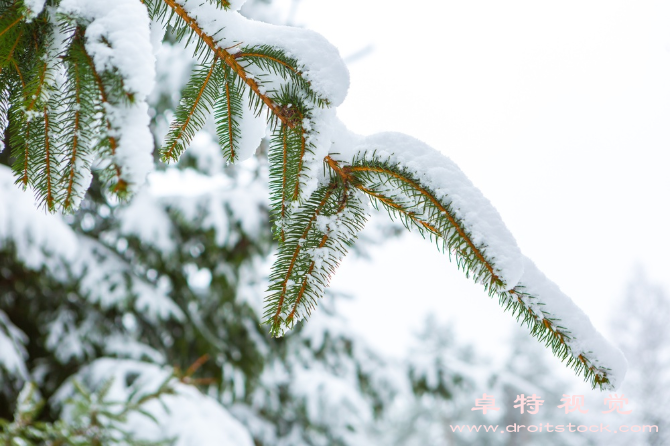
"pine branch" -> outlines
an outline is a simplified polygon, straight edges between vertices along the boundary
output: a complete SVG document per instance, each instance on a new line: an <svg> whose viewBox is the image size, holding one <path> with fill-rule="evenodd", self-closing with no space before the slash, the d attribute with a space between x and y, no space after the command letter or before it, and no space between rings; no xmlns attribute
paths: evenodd
<svg viewBox="0 0 670 446"><path fill-rule="evenodd" d="M190 143L196 132L204 125L208 112L213 109L218 93L219 87L223 82L224 75L218 57L214 56L210 63L202 65L195 70L189 82L182 92L182 99L175 113L174 119L162 150L162 157L164 161L172 160L176 161Z"/></svg>
<svg viewBox="0 0 670 446"><path fill-rule="evenodd" d="M9 9L5 11L0 19L0 53L0 74L10 65L15 65L14 55L21 39L24 35L24 27L20 20L24 19L18 4L14 4ZM7 76L3 76L2 88L8 88L6 83L10 78Z"/></svg>
<svg viewBox="0 0 670 446"><path fill-rule="evenodd" d="M114 382L113 378L105 380L96 392L90 391L76 379L71 382L76 393L63 404L72 415L72 420L60 419L54 422L38 421L45 404L40 397L37 385L30 382L26 383L20 394L12 422L0 419L0 443L15 445L94 445L123 444L131 446L156 446L174 444L174 438L157 441L138 440L127 424L130 415L135 413L143 415L159 425L158 419L145 407L152 401L157 400L162 403L161 397L176 394L174 387L174 376L169 376L156 390L145 394L139 394L141 388L137 387L127 401L114 401L109 399L108 395Z"/></svg>
<svg viewBox="0 0 670 446"><path fill-rule="evenodd" d="M9 122L9 95L10 93L8 89L0 87L0 154L5 150L5 133L7 129ZM0 85L4 84L1 79L2 75L0 71Z"/></svg>
<svg viewBox="0 0 670 446"><path fill-rule="evenodd" d="M30 128L25 121L24 116L20 108L16 103L21 101L11 101L15 98L10 97L10 105L8 111L8 130L13 160L12 169L17 177L15 184L21 184L24 190L28 187L30 176L29 168L32 160L30 154L28 142L30 135Z"/></svg>
<svg viewBox="0 0 670 446"><path fill-rule="evenodd" d="M284 52L278 49L268 45L263 45L256 47L245 47L232 56L238 60L247 63L242 67L246 70L251 66L255 66L259 68L264 72L271 72L279 76L285 80L290 80L292 85L298 88L306 97L310 102L319 107L326 107L331 104L326 98L322 98L312 90L311 85L302 75L302 70L299 66L297 60L286 56Z"/></svg>
<svg viewBox="0 0 670 446"><path fill-rule="evenodd" d="M293 323L295 317L300 306L303 302L303 297L307 294L310 283L310 280L313 276L314 270L317 265L317 259L313 259L310 264L300 286L291 311L285 320L290 324ZM345 183L343 187L342 194L336 214L340 216L350 202L349 197L348 185ZM322 237L315 251L323 250L331 239L329 233L325 233ZM312 300L307 309L308 313L311 308L315 305L315 300ZM356 233L362 228L362 224L357 229ZM315 294L315 297L320 297L321 293ZM326 283L321 282L325 287ZM334 266L332 271L330 272L334 272ZM320 257L318 260L322 260ZM345 252L342 253L344 256Z"/></svg>
<svg viewBox="0 0 670 446"><path fill-rule="evenodd" d="M106 128L105 137L101 138L98 150L104 153L108 151L111 156L110 166L113 172L111 176L115 179L112 191L121 197L125 195L128 188L128 184L122 177L122 171L120 166L113 161L117 152L118 144L117 139L111 134L113 131L112 124L105 111L104 105L102 108ZM97 72L93 59L83 47L83 40L84 30L80 27L77 31L79 38L75 40L73 44L81 45L86 62L93 76L102 104L110 104L110 96L106 89L105 83L101 74ZM115 84L122 83L121 79L115 79ZM115 77L117 76L111 75L107 77Z"/></svg>
<svg viewBox="0 0 670 446"><path fill-rule="evenodd" d="M220 97L215 105L214 114L219 139L219 143L222 149L224 158L229 162L234 163L237 159L236 147L238 146L241 136L240 122L242 119L242 97L243 91L241 86L236 80L230 69L227 66L224 72L224 80L222 84Z"/></svg>
<svg viewBox="0 0 670 446"><path fill-rule="evenodd" d="M234 56L224 49L217 46L212 36L206 34L194 19L188 14L184 8L173 0L162 0L171 10L178 17L199 37L201 42L205 45L230 68L237 74L242 81L246 84L259 100L263 102L273 114L277 118L284 124L292 127L293 123L283 115L282 111L272 100L269 96L261 92L258 84L253 78L249 77L244 69L238 62ZM177 34L179 40L187 33L184 30ZM161 9L157 7L153 8L154 14Z"/></svg>
<svg viewBox="0 0 670 446"><path fill-rule="evenodd" d="M299 200L301 188L304 185L302 180L305 175L304 168L304 161L306 153L313 154L313 146L311 143L307 144L306 135L307 131L304 129L303 124L307 110L301 110L299 106L291 107L294 103L299 103L299 102L290 97L284 99L280 97L287 105L283 107L287 110L286 114L295 116L294 120L300 123L295 128L291 130L294 134L295 138L299 138L300 142L299 151L297 155L298 163L295 173L296 177L294 183L293 191L290 200L295 201Z"/></svg>
<svg viewBox="0 0 670 446"><path fill-rule="evenodd" d="M391 214L399 216L412 223L421 231L431 228L431 234L437 231L443 242L443 248L456 256L457 265L464 270L468 277L472 274L477 282L483 283L486 289L492 292L497 289L504 289L504 284L495 272L493 264L485 257L485 246L476 246L448 203L443 203L407 171L396 165L390 165L376 158L366 159L361 157L346 168L347 173L357 179L356 186L365 193L373 192L373 199L376 195L383 196L396 204L387 208ZM418 219L426 224L416 223ZM388 205L382 200L382 205Z"/></svg>
<svg viewBox="0 0 670 446"><path fill-rule="evenodd" d="M61 171L61 182L65 184L65 188L59 200L64 211L72 211L77 208L86 191L88 181L85 177L90 177L90 162L94 149L93 142L99 134L103 133L102 121L96 117L102 110L97 82L89 64L81 39L81 33L76 33L68 52L64 57L67 75L58 101L62 106L62 111L57 118L61 123L61 133L59 153L65 158L65 164Z"/></svg>
<svg viewBox="0 0 670 446"><path fill-rule="evenodd" d="M5 26L0 33L0 37L4 36L5 34L9 32L17 26L24 18L22 15L20 15L14 19L10 24Z"/></svg>
<svg viewBox="0 0 670 446"><path fill-rule="evenodd" d="M416 228L423 236L426 232L438 242L438 247L455 257L457 266L479 283L483 283L490 296L497 296L504 309L530 328L532 334L578 374L582 374L587 381L591 381L593 387L606 387L610 385L610 369L594 364L588 356L571 346L575 339L569 329L560 325L560 320L543 311L539 298L525 291L523 282L509 290L495 272L495 263L487 257L485 245L477 246L451 208L450 203L439 200L434 192L422 185L422 181L398 164L390 163L373 156L362 155L349 166L342 166L330 156L326 157L326 162L335 174L348 184L369 196L375 207L382 206L393 217L399 218L408 229Z"/></svg>
<svg viewBox="0 0 670 446"><path fill-rule="evenodd" d="M300 151L298 155L298 163L296 175L297 175L293 192L291 199L295 201L299 199L301 184L301 178L303 174L304 162L304 158L307 151L307 145L305 137L305 131L300 127Z"/></svg>
<svg viewBox="0 0 670 446"><path fill-rule="evenodd" d="M289 225L291 210L291 192L298 186L299 170L301 165L302 133L283 125L274 130L268 155L270 163L270 182L269 186L271 198L271 218L274 224L273 228L276 237L281 244L284 240L284 226Z"/></svg>
<svg viewBox="0 0 670 446"><path fill-rule="evenodd" d="M358 196L350 188L348 184L334 178L330 184L317 189L309 199L297 210L292 214L290 226L286 228L285 241L281 246L270 277L269 295L266 299L265 314L265 323L270 325L270 331L273 336L281 336L286 328L290 328L299 320L309 316L327 286L331 276L364 224L366 217L365 212Z"/></svg>
<svg viewBox="0 0 670 446"><path fill-rule="evenodd" d="M39 49L31 54L29 50L21 49L21 53L27 56L12 61L21 84L13 81L14 91L10 95L10 118L14 118L10 130L15 160L13 168L18 178L17 183L22 183L24 188L32 185L40 205L44 205L50 212L55 210L57 190L58 186L56 179L58 167L53 141L53 133L58 129L57 124L50 118L50 114L55 105L54 94L57 89L55 78L55 67L51 64L46 50L51 44L52 35L48 29L43 29L36 39L22 41L29 46L37 45ZM41 21L30 25L34 27L45 26Z"/></svg>
<svg viewBox="0 0 670 446"><path fill-rule="evenodd" d="M74 101L75 107L73 107L74 113L74 120L72 128L72 134L71 141L68 145L71 149L72 154L66 167L66 194L64 200L64 209L71 209L74 192L75 180L77 173L75 168L77 160L80 155L79 151L81 144L80 140L81 122L81 77L76 71L78 67L74 62L73 67L75 71L74 76L74 88L75 96Z"/></svg>
<svg viewBox="0 0 670 446"><path fill-rule="evenodd" d="M37 184L39 189L45 190L45 194L44 201L48 210L53 212L55 209L55 195L54 190L55 162L52 144L52 138L50 132L49 113L46 107L43 109L44 127L44 161L45 167L44 172Z"/></svg>

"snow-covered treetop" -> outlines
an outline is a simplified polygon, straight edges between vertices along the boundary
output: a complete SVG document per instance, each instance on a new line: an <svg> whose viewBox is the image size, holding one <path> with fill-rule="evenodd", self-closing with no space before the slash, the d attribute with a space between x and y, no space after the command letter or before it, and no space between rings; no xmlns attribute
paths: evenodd
<svg viewBox="0 0 670 446"><path fill-rule="evenodd" d="M338 264L366 222L369 201L438 243L463 270L530 327L532 333L595 386L611 389L619 385L625 374L625 358L598 333L584 314L523 255L494 207L451 160L412 137L391 133L363 137L353 134L336 118L335 109L345 98L349 84L348 72L336 48L316 33L307 30L267 24L246 19L238 11L244 1L210 0L64 0L51 2L18 0L0 5L0 126L6 127L16 183L35 192L40 205L51 211L75 211L89 186L93 165L120 198L139 189L153 165L147 98L155 82L154 51L167 30L177 41L195 43L195 66L160 152L163 161L177 160L212 113L224 159L232 164L250 157L269 127L272 137L269 151L271 215L278 251L271 275L264 317L276 337L312 312ZM0 203L0 238L5 230Z"/></svg>

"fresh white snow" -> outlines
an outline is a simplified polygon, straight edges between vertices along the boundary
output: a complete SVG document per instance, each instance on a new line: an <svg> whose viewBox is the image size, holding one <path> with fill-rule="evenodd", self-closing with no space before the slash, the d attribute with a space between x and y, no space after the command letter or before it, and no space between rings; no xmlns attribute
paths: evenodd
<svg viewBox="0 0 670 446"><path fill-rule="evenodd" d="M153 89L155 78L155 59L151 35L150 22L145 6L135 0L118 0L111 2L103 2L95 0L63 0L58 8L57 12L87 21L85 48L92 58L98 73L117 70L123 79L125 91L133 96L133 102L121 101L113 105L107 102L105 110L112 127L110 135L118 140L114 161L121 169L121 178L128 182L133 191L143 184L147 175L153 168L153 139L148 127L150 120L148 112L147 98Z"/></svg>
<svg viewBox="0 0 670 446"><path fill-rule="evenodd" d="M195 387L181 383L176 379L172 379L170 384L175 394L168 394L142 405L142 409L157 419L158 423L146 415L136 412L129 415L124 427L133 434L135 438L150 441L158 441L172 438L176 439L175 446L253 446L253 441L245 427L214 399L199 392ZM115 410L121 411L124 401L128 401L134 390L142 389L135 399L155 391L172 375L173 369L145 362L108 358L102 358L95 361L75 375L76 379L82 380L93 390L100 388L107 380L112 379L112 385L107 397L107 401L119 402ZM55 397L55 401L62 401L76 395L73 385L68 381L59 391ZM75 415L66 411L63 418L67 420Z"/></svg>
<svg viewBox="0 0 670 446"><path fill-rule="evenodd" d="M269 24L248 19L235 11L225 11L206 1L178 0L191 17L195 18L202 29L216 40L217 45L221 48L228 48L240 43L246 46L261 45L269 45L283 49L288 56L297 59L299 63L305 66L302 74L315 92L328 99L333 107L340 105L346 96L349 86L349 73L336 48L321 35L311 30ZM236 2L240 7L243 2Z"/></svg>

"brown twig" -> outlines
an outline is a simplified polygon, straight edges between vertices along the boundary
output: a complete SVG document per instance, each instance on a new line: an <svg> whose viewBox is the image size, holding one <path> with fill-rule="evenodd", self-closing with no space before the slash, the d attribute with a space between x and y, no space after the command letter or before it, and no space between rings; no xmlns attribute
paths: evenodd
<svg viewBox="0 0 670 446"><path fill-rule="evenodd" d="M286 296L286 292L288 280L289 280L302 246L299 243L296 247L288 268L284 279L282 283L282 291L279 300L277 310L273 319L276 326L283 307L283 303ZM301 239L305 238L309 232L314 222L332 194L334 189L331 185L316 209L315 213L310 219L301 237Z"/></svg>
<svg viewBox="0 0 670 446"><path fill-rule="evenodd" d="M85 56L94 78L99 91L103 103L108 103L108 98L101 77L97 71L94 63L91 57L85 49L83 53ZM115 173L116 173L117 182L114 188L114 192L122 192L127 189L128 183L121 178L122 172L120 166L114 164ZM108 132L107 136L110 146L110 150L113 157L116 154L117 142L115 138L108 133L112 130L110 121L107 118L105 119ZM77 39L81 41L83 37L81 34L81 29L77 28Z"/></svg>
<svg viewBox="0 0 670 446"><path fill-rule="evenodd" d="M215 56L211 67L198 93L185 121L179 129L178 133L171 146L167 151L167 152L164 156L165 159L171 158L174 159L173 154L177 144L181 140L181 136L188 125L191 119L194 114L196 109L209 82L218 61L218 57Z"/></svg>
<svg viewBox="0 0 670 446"><path fill-rule="evenodd" d="M173 0L163 0L201 39L204 43L240 77L263 102L283 124L293 128L295 124L283 114L281 108L273 102L271 98L261 92L256 81L248 76L243 67L237 62L236 58L224 49L217 46L213 38L202 30L196 21L188 14L184 8Z"/></svg>
<svg viewBox="0 0 670 446"><path fill-rule="evenodd" d="M485 266L491 275L493 281L500 282L499 278L495 273L492 265L486 259L478 248L474 244L465 231L456 220L439 201L428 191L416 182L388 169L378 167L360 166L353 166L348 168L348 172L372 172L385 174L410 185L422 195L443 213L458 233L470 248L475 255Z"/></svg>

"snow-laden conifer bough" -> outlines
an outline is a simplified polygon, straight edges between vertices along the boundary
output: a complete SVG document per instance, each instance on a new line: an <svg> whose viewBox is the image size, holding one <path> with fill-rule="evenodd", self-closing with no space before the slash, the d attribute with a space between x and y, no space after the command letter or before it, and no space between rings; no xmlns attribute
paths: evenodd
<svg viewBox="0 0 670 446"><path fill-rule="evenodd" d="M335 108L345 99L349 82L348 72L337 50L321 36L309 30L265 24L248 19L237 13L244 0L54 0L4 0L0 9L0 122L9 139L16 183L34 192L40 205L51 211L75 211L90 184L92 165L107 179L111 192L122 197L137 190L153 167L147 98L155 82L153 43L161 41L167 29L179 41L195 43L196 66L183 94L160 155L166 161L177 161L210 114L214 116L223 158L232 163L250 158L269 127L272 136L269 150L271 213L278 252L271 274L264 318L275 337L311 313L335 269L366 221L369 201L436 242L468 276L480 284L558 356L595 387L614 389L622 382L626 367L625 357L596 331L587 316L522 254L496 210L453 162L413 137L389 132L366 137L353 134L336 118Z"/></svg>

